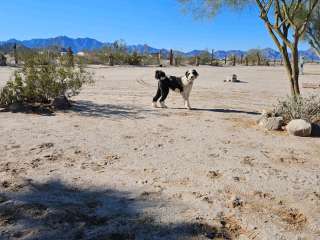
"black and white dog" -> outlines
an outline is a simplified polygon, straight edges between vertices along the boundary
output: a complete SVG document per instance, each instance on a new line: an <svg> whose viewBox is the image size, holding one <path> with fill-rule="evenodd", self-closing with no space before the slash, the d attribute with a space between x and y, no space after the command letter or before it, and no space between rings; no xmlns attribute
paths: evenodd
<svg viewBox="0 0 320 240"><path fill-rule="evenodd" d="M185 103L185 107L188 109L191 109L189 98L192 88L194 80L199 76L198 72L195 70L188 70L183 77L167 76L164 71L157 70L155 73L155 77L158 81L159 79L157 92L153 100L153 107L157 107L157 102L160 98L160 106L163 108L168 108L165 104L165 100L167 97L170 89L181 94L183 98Z"/></svg>

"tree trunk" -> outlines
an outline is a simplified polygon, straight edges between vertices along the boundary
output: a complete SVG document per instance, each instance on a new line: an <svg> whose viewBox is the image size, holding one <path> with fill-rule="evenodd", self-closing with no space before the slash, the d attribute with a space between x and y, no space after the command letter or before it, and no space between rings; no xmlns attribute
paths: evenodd
<svg viewBox="0 0 320 240"><path fill-rule="evenodd" d="M299 79L299 61L297 51L292 51L292 62L290 61L289 56L287 49L288 48L284 45L283 44L281 51L283 58L284 64L287 71L287 74L289 79L291 94L292 96L296 97L301 94L300 93L298 81Z"/></svg>
<svg viewBox="0 0 320 240"><path fill-rule="evenodd" d="M294 96L296 96L300 95L299 80L299 54L298 49L299 37L296 35L295 34L293 48L291 49L292 53L292 62L293 74L292 79L293 77Z"/></svg>

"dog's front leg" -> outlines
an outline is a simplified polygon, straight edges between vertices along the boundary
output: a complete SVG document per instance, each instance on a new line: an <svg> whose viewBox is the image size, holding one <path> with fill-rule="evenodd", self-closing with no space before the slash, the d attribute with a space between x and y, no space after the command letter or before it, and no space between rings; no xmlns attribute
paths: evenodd
<svg viewBox="0 0 320 240"><path fill-rule="evenodd" d="M190 111L191 109L191 108L190 104L189 99L185 99L185 108L189 109Z"/></svg>
<svg viewBox="0 0 320 240"><path fill-rule="evenodd" d="M186 92L182 92L182 96L184 100L184 102L185 108L191 110L190 102L189 101L189 97L187 93Z"/></svg>

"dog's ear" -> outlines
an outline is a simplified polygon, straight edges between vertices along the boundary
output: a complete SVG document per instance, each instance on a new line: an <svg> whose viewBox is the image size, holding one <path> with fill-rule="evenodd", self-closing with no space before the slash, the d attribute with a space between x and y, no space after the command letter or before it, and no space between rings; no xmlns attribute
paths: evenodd
<svg viewBox="0 0 320 240"><path fill-rule="evenodd" d="M190 72L188 71L186 71L185 76L188 78L190 74Z"/></svg>
<svg viewBox="0 0 320 240"><path fill-rule="evenodd" d="M194 69L193 68L192 72L195 77L198 77L199 76L198 72Z"/></svg>
<svg viewBox="0 0 320 240"><path fill-rule="evenodd" d="M161 75L161 71L157 70L155 73L155 77L156 79L160 79Z"/></svg>

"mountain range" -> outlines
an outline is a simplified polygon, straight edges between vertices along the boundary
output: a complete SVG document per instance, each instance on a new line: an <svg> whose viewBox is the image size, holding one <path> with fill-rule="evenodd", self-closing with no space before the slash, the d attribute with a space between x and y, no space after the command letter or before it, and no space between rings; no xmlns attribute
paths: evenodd
<svg viewBox="0 0 320 240"><path fill-rule="evenodd" d="M7 41L0 41L0 50L7 49L13 46L13 44L17 44L21 48L46 48L54 46L58 46L62 48L66 48L71 47L74 52L99 50L97 49L107 46L109 46L113 43L102 42L95 39L89 38L70 38L66 36L60 36L53 38L41 39L21 40L11 39ZM139 44L137 45L126 45L128 52L147 53L157 53L161 50L162 54L166 56L170 53L168 49L161 49L152 47L145 44ZM222 59L230 55L243 56L248 52L246 51L236 50L232 50L226 51L220 50L214 52L216 58ZM266 58L270 59L281 59L281 54L277 51L270 48L263 48L265 49L260 49L263 53ZM300 55L305 56L306 59L320 60L320 58L316 55L312 49L308 49L310 50L300 51ZM194 51L187 52L175 51L175 53L181 55L189 57L196 56L207 51L205 50L192 50Z"/></svg>

